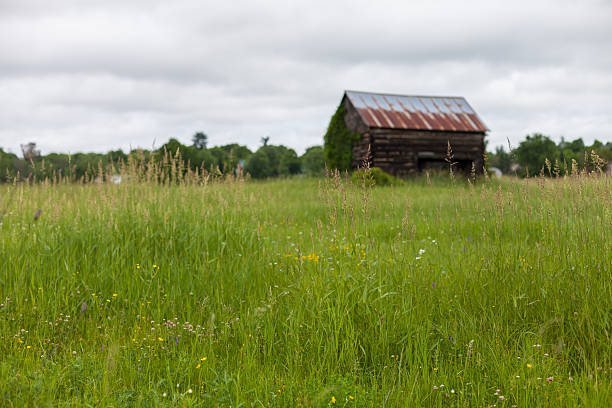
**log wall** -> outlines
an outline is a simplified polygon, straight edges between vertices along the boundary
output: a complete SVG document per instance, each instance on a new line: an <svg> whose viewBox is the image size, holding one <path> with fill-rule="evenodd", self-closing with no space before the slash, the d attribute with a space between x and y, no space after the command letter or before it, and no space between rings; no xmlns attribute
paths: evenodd
<svg viewBox="0 0 612 408"><path fill-rule="evenodd" d="M419 160L423 161L430 160L444 160L447 156L448 142L450 142L453 154L453 161L458 162L464 166L471 167L472 161L477 172L481 173L484 161L484 133L428 131L407 130L395 129L370 129L365 132L359 144L353 148L353 168L362 167L367 161L371 167L379 167L386 172L396 175L403 175L419 171Z"/></svg>

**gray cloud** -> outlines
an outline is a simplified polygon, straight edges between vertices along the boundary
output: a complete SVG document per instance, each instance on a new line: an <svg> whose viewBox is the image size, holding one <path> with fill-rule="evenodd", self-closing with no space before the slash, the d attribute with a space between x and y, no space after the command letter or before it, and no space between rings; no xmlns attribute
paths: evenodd
<svg viewBox="0 0 612 408"><path fill-rule="evenodd" d="M320 2L238 1L229 2L163 1L3 1L0 5L0 146L16 152L20 143L36 141L44 151L102 151L163 143L171 136L187 142L196 130L208 132L212 144L239 142L256 148L262 135L270 135L273 143L284 143L301 151L309 145L321 143L326 126L345 89L422 94L466 96L490 128L490 145L504 144L507 137L515 144L529 132L539 131L558 137L612 140L612 119L608 109L612 104L612 27L612 3L605 1L429 2L371 1Z"/></svg>

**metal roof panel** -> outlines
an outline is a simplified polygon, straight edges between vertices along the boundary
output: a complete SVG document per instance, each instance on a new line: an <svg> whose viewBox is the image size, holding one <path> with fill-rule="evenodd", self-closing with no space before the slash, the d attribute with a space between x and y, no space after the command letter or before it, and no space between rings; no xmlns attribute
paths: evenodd
<svg viewBox="0 0 612 408"><path fill-rule="evenodd" d="M463 97L416 96L374 93L357 91L345 91L346 96L357 110L366 124L371 127L422 130L456 131L469 132L484 132L488 130L482 121Z"/></svg>

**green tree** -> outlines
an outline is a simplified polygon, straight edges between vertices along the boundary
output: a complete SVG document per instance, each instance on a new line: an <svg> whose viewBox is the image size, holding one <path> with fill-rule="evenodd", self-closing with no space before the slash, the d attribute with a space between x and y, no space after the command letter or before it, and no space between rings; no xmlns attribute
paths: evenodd
<svg viewBox="0 0 612 408"><path fill-rule="evenodd" d="M30 161L35 159L41 156L41 151L37 149L36 143L32 142L30 142L24 145L20 145L22 152L23 158L26 160Z"/></svg>
<svg viewBox="0 0 612 408"><path fill-rule="evenodd" d="M252 178L257 179L261 179L269 177L273 175L272 169L269 156L265 151L260 148L254 154L250 156L249 160L245 163L245 171L250 174Z"/></svg>
<svg viewBox="0 0 612 408"><path fill-rule="evenodd" d="M527 136L525 141L521 142L515 150L517 161L521 166L521 175L538 175L545 164L547 158L552 164L559 159L559 150L556 144L550 138L539 133Z"/></svg>
<svg viewBox="0 0 612 408"><path fill-rule="evenodd" d="M488 162L490 166L498 168L503 174L508 174L512 171L510 169L512 162L512 157L510 153L506 152L502 146L497 146L494 153L488 153Z"/></svg>
<svg viewBox="0 0 612 408"><path fill-rule="evenodd" d="M322 176L325 172L325 155L324 150L322 146L313 146L309 147L301 157L303 171L307 174L311 176Z"/></svg>
<svg viewBox="0 0 612 408"><path fill-rule="evenodd" d="M193 135L192 139L193 145L196 149L201 150L206 149L208 138L206 134L202 132L198 132Z"/></svg>
<svg viewBox="0 0 612 408"><path fill-rule="evenodd" d="M23 162L15 154L9 153L0 148L0 182L4 181L7 182L16 176L16 171L17 169L15 165L16 162Z"/></svg>
<svg viewBox="0 0 612 408"><path fill-rule="evenodd" d="M361 138L360 134L355 132L351 132L347 127L344 119L347 112L345 106L341 103L332 117L326 133L324 137L324 145L325 159L330 169L347 170L351 169L352 161L352 149L358 142Z"/></svg>
<svg viewBox="0 0 612 408"><path fill-rule="evenodd" d="M278 171L279 175L293 175L301 173L301 160L293 149L287 149L282 152L279 164L279 169Z"/></svg>
<svg viewBox="0 0 612 408"><path fill-rule="evenodd" d="M254 178L260 178L294 175L301 172L301 162L295 151L282 145L267 145L261 147L250 157L245 166L245 170Z"/></svg>
<svg viewBox="0 0 612 408"><path fill-rule="evenodd" d="M214 157L216 161L216 165L223 173L233 171L239 162L246 162L253 153L248 147L234 143L226 145L214 147L208 150Z"/></svg>

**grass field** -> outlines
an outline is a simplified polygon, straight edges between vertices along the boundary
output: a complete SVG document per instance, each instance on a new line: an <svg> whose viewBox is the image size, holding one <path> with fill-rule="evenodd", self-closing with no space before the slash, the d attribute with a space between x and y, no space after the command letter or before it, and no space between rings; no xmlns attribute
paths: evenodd
<svg viewBox="0 0 612 408"><path fill-rule="evenodd" d="M0 406L77 406L328 407L472 406L477 407L612 406L612 179L583 175L563 179L483 180L473 186L461 180L415 179L394 187L359 188L339 177L251 182L235 181L164 186L152 183L0 185Z"/></svg>

